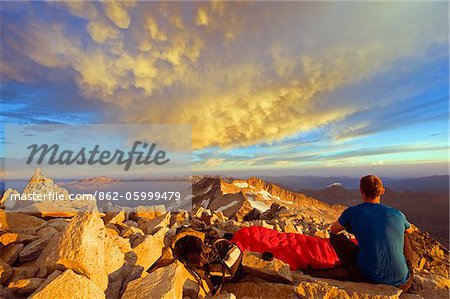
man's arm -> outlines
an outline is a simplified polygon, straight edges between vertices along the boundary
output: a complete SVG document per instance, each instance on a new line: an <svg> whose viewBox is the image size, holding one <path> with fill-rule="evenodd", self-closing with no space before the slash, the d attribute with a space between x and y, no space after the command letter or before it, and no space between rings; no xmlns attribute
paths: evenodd
<svg viewBox="0 0 450 299"><path fill-rule="evenodd" d="M337 221L333 223L330 228L332 234L338 234L345 230L346 228L339 223L339 221Z"/></svg>
<svg viewBox="0 0 450 299"><path fill-rule="evenodd" d="M416 228L414 228L413 225L410 224L406 217L402 212L398 210L403 220L405 227L405 233L410 233L408 234L412 233L418 229Z"/></svg>
<svg viewBox="0 0 450 299"><path fill-rule="evenodd" d="M340 216L331 226L330 229L332 234L338 234L345 230L347 230L347 226L350 226L349 220L351 216L350 216L352 208L347 208Z"/></svg>

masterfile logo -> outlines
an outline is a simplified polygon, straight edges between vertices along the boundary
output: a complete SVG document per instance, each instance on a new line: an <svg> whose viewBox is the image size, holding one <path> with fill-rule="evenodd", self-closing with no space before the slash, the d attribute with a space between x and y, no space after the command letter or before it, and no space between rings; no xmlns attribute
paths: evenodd
<svg viewBox="0 0 450 299"><path fill-rule="evenodd" d="M12 210L34 211L38 205L40 210L50 211L56 208L67 211L79 206L92 204L92 198L99 209L105 211L112 206L131 207L154 205L164 205L167 210L177 207L189 208L191 204L191 177L192 173L191 136L191 127L187 125L166 125L144 124L135 125L101 124L97 125L6 125L5 134L9 142L5 147L5 187L20 191L21 196L10 195L8 208Z"/></svg>

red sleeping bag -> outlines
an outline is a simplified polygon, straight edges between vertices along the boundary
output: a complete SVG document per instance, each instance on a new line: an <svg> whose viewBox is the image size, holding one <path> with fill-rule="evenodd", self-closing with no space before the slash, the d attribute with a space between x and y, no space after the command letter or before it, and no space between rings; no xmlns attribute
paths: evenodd
<svg viewBox="0 0 450 299"><path fill-rule="evenodd" d="M283 233L275 230L257 226L252 226L241 229L234 234L232 241L243 251L252 251L261 253L268 252L272 253L274 257L290 265L291 270L311 268L316 269L326 269L333 268L340 262L335 251L330 243L330 240L318 237L314 237L295 233Z"/></svg>

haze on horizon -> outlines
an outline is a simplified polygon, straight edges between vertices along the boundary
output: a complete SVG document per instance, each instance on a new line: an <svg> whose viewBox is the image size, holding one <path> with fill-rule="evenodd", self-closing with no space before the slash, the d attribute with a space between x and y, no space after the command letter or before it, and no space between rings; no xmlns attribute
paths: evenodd
<svg viewBox="0 0 450 299"><path fill-rule="evenodd" d="M2 2L0 12L2 30L1 43L0 130L4 137L3 124L53 124L137 123L192 124L193 172L252 175L290 175L358 176L369 173L395 177L416 177L448 173L449 65L447 2L347 2L188 2L70 2Z"/></svg>

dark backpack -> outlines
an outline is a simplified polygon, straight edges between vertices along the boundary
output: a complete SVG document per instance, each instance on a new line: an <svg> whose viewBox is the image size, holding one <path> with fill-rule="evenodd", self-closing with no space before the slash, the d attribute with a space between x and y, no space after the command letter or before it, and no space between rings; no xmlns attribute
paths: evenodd
<svg viewBox="0 0 450 299"><path fill-rule="evenodd" d="M242 260L242 253L236 245L225 239L219 239L211 244L205 241L205 233L189 228L184 228L176 235L172 243L172 249L177 259L184 263L189 272L197 279L199 286L203 288L200 278L206 281L209 287L217 295L225 281L232 281L241 276L242 272L241 262Z"/></svg>

